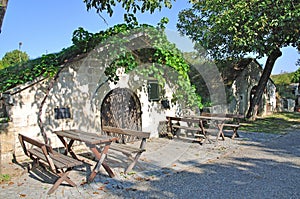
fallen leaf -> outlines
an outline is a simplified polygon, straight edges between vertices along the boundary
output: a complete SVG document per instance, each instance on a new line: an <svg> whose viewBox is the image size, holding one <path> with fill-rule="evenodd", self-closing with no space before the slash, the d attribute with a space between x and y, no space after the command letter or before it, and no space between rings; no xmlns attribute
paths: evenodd
<svg viewBox="0 0 300 199"><path fill-rule="evenodd" d="M141 177L136 177L135 180L139 181L143 181L145 179Z"/></svg>
<svg viewBox="0 0 300 199"><path fill-rule="evenodd" d="M93 192L93 194L99 194L99 192L95 192L97 191Z"/></svg>
<svg viewBox="0 0 300 199"><path fill-rule="evenodd" d="M97 189L99 190L104 190L105 188L105 186L102 186Z"/></svg>
<svg viewBox="0 0 300 199"><path fill-rule="evenodd" d="M20 194L18 195L22 198L26 197L26 194Z"/></svg>
<svg viewBox="0 0 300 199"><path fill-rule="evenodd" d="M7 184L9 185L13 185L15 183L11 181Z"/></svg>

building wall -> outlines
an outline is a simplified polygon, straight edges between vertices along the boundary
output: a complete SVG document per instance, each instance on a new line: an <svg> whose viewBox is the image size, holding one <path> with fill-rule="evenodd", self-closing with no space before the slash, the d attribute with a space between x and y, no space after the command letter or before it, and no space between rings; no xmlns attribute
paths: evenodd
<svg viewBox="0 0 300 199"><path fill-rule="evenodd" d="M267 87L265 95L266 99L266 101L264 113L267 114L271 113L275 111L276 111L276 104L277 106L276 101L277 101L276 98L276 88L275 84L271 81L269 80L267 83Z"/></svg>
<svg viewBox="0 0 300 199"><path fill-rule="evenodd" d="M228 111L229 113L245 115L250 105L251 90L256 84L257 86L261 73L260 67L261 66L257 65L253 60L239 75L234 81L232 85L230 93L233 95L229 96L229 102Z"/></svg>
<svg viewBox="0 0 300 199"><path fill-rule="evenodd" d="M46 89L47 80L40 80L31 84L26 84L14 89L10 90L11 94L3 94L3 98L5 102L5 106L9 119L9 123L4 123L0 125L0 132L1 154L0 153L1 162L11 162L13 158L13 154L17 156L23 156L23 152L20 144L18 140L18 134L20 133L25 134L31 137L37 137L37 139L43 140L42 136L41 136L37 121L38 121L38 114L39 110L38 108L44 96L44 93Z"/></svg>
<svg viewBox="0 0 300 199"><path fill-rule="evenodd" d="M58 78L55 82L43 107L42 112L42 122L50 144L54 147L62 147L60 140L51 132L55 130L68 129L80 129L85 131L97 133L101 132L101 120L100 115L102 101L107 94L113 89L120 87L125 87L130 89L137 94L140 100L142 108L142 130L151 132L151 137L158 137L158 133L159 123L165 120L166 115L174 115L178 109L178 105L172 105L170 109L163 109L160 102L148 101L147 84L147 79L145 76L135 72L120 75L120 80L116 83L109 83L106 76L104 75L105 65L101 65L100 61L93 58L86 57L86 58L67 64L61 72ZM22 133L28 136L36 138L43 141L40 129L37 122L40 104L44 98L49 85L50 80L46 79L37 83L29 85L25 85L15 91L11 91L11 94L6 96L6 105L10 119L9 125L5 127L1 130L1 136L2 150L1 157L4 162L11 161L13 154L19 159L25 158L17 137L18 133ZM63 119L55 119L55 108L61 108L66 107L70 109L71 118ZM171 100L174 88L176 90L176 83L173 85L165 84L164 88L165 98Z"/></svg>
<svg viewBox="0 0 300 199"><path fill-rule="evenodd" d="M252 61L239 75L235 80L232 85L230 93L232 94L229 98L228 112L230 113L246 115L249 108L250 104L251 91L254 86L258 85L259 80L262 73L262 69L256 62ZM269 80L266 87L266 91L263 95L261 105L259 109L259 114L262 115L275 111L276 107L276 87L273 82Z"/></svg>

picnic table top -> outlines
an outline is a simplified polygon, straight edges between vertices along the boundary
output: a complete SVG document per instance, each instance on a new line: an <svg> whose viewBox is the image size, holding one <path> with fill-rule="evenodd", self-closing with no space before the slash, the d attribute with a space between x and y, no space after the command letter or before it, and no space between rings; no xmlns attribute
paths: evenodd
<svg viewBox="0 0 300 199"><path fill-rule="evenodd" d="M100 135L95 133L91 133L75 129L71 129L73 130L63 130L53 131L53 133L59 136L68 138L73 140L82 141L88 144L101 144L109 142L116 141L118 138L105 135Z"/></svg>
<svg viewBox="0 0 300 199"><path fill-rule="evenodd" d="M192 115L187 115L178 117L172 116L167 116L167 118L173 119L177 120L175 119L181 119L182 121L187 120L196 122L200 119L201 120L210 120L227 121L232 121L233 119L232 117L214 116L208 116Z"/></svg>
<svg viewBox="0 0 300 199"><path fill-rule="evenodd" d="M188 115L183 117L196 119L211 120L225 121L229 121L233 120L233 118L220 116L204 116L192 115Z"/></svg>

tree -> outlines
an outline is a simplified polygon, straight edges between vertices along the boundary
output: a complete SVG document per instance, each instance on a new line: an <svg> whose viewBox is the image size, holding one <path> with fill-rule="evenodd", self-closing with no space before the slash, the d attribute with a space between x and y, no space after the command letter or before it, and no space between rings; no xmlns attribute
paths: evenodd
<svg viewBox="0 0 300 199"><path fill-rule="evenodd" d="M259 57L267 56L267 60L255 94L247 114L247 118L255 119L261 98L265 87L269 78L274 65L278 57L282 56L281 48L287 46L299 47L300 39L299 40L300 20L300 5L299 1L282 0L278 1L274 1L264 0L260 1L256 0L222 1L218 0L208 0L206 1L194 1L191 8L181 11L179 15L179 21L177 25L180 32L188 36L194 41L205 48L216 60L233 59L238 59L250 53L252 53Z"/></svg>
<svg viewBox="0 0 300 199"><path fill-rule="evenodd" d="M6 68L6 67L21 63L25 62L29 60L29 57L27 53L19 50L14 50L10 52L7 52L2 59L0 65L0 70L2 66L2 68Z"/></svg>
<svg viewBox="0 0 300 199"><path fill-rule="evenodd" d="M135 13L138 11L143 12L141 13L148 11L152 14L156 9L161 10L163 6L164 7L171 8L172 6L172 2L176 0L140 0L136 1L130 0L131 1L125 0L84 0L84 4L85 3L88 10L92 9L90 8L95 8L97 13L99 13L103 11L107 11L107 12L111 17L113 14L113 8L118 4L116 3L121 3L121 5L125 10L125 11L129 13L131 12Z"/></svg>
<svg viewBox="0 0 300 199"><path fill-rule="evenodd" d="M300 67L293 73L292 82L295 83L300 83Z"/></svg>

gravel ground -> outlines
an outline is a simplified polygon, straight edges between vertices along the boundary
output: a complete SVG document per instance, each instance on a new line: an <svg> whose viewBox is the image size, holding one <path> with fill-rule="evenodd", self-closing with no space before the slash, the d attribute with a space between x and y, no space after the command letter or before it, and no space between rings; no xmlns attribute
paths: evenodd
<svg viewBox="0 0 300 199"><path fill-rule="evenodd" d="M194 143L185 143L181 141L162 139L149 140L147 144L147 152L143 154L133 173L126 176L123 172L125 162L115 162L114 158L121 160L118 154L109 154L109 164L117 175L114 179L102 174L97 176L94 182L89 184L84 183L87 175L87 169L81 168L71 173L70 178L77 182L78 187L60 186L55 193L49 196L45 194L52 185L49 179L41 178L42 172L38 170L15 177L10 182L0 185L0 198L120 198L281 198L300 198L300 128L283 135L279 135L259 133L240 133L241 137L234 140L228 138L217 143L201 145Z"/></svg>
<svg viewBox="0 0 300 199"><path fill-rule="evenodd" d="M131 190L124 192L122 191L116 194L121 198L217 198L300 198L300 131L297 130L282 136L261 134L260 136L254 136L258 134L247 134L247 140L241 143L239 149L228 155L203 164L196 164L188 169L183 171L178 172L155 181L144 182L136 185Z"/></svg>

